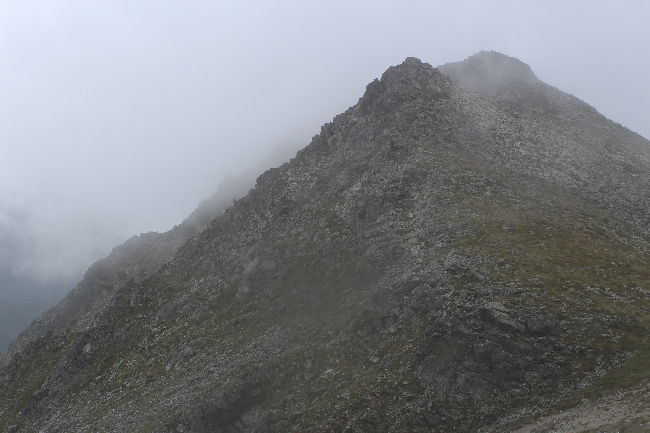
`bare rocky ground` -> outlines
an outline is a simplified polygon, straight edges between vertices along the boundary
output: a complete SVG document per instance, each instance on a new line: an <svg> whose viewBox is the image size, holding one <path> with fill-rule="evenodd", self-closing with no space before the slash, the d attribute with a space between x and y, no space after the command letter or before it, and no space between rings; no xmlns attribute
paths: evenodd
<svg viewBox="0 0 650 433"><path fill-rule="evenodd" d="M535 422L517 429L515 433L536 433L551 432L564 433L593 432L644 432L650 430L650 389L646 383L643 387L628 391L620 391L614 394L590 402L586 401L572 408L540 419Z"/></svg>
<svg viewBox="0 0 650 433"><path fill-rule="evenodd" d="M539 81L527 65L501 54L482 52L460 63L435 68L411 57L370 84L357 104L322 127L320 133L290 161L259 176L255 188L226 210L201 211L173 231L133 239L93 266L71 294L24 333L3 356L0 377L0 429L8 431L143 431L189 432L378 431L513 431L527 424L542 432L598 413L598 407L630 407L627 417L610 416L612 429L621 423L641 429L645 412L630 412L646 400L639 384L650 380L650 259L650 142L605 118L587 104Z"/></svg>

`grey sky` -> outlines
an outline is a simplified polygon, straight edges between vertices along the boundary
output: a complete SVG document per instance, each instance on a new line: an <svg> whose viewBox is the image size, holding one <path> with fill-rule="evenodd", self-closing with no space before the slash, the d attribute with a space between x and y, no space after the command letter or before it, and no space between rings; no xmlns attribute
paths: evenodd
<svg viewBox="0 0 650 433"><path fill-rule="evenodd" d="M283 146L296 149L307 144L322 124L357 102L367 83L410 55L434 65L461 60L480 50L497 50L528 63L539 78L588 102L604 115L650 138L650 25L650 2L547 1L541 2L310 1L236 2L180 1L45 1L5 0L0 3L0 243L0 266L13 272L48 277L75 274L131 235L152 230L164 231L181 222L228 175L240 172Z"/></svg>

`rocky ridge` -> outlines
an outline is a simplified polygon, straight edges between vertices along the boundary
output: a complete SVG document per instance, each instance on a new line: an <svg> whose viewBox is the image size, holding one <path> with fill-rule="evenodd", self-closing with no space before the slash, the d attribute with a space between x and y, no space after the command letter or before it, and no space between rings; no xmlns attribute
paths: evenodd
<svg viewBox="0 0 650 433"><path fill-rule="evenodd" d="M510 431L531 420L636 384L648 376L643 366L650 353L646 340L649 302L648 242L650 182L650 142L605 118L583 102L537 80L528 66L502 54L482 52L460 63L434 68L411 57L370 84L357 104L321 128L321 132L289 162L260 176L254 189L219 216L155 250L139 246L108 267L120 278L105 297L94 295L103 286L90 277L70 295L89 300L79 304L75 322L58 322L61 311L54 311L40 333L29 336L8 355L0 377L0 426L9 431L389 431Z"/></svg>

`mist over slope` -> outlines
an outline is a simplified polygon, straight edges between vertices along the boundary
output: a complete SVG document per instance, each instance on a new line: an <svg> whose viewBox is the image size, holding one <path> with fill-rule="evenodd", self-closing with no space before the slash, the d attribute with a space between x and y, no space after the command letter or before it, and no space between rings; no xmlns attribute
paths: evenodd
<svg viewBox="0 0 650 433"><path fill-rule="evenodd" d="M0 283L0 351L7 349L12 341L36 319L43 313L58 304L79 282L84 274L81 266L102 256L119 244L117 233L101 225L99 221L64 221L55 233L47 233L54 223L50 221L38 223L30 216L20 214L0 222ZM213 217L224 211L236 199L243 197L254 185L259 172L288 160L295 152L295 147L288 145L275 149L254 165L235 176L230 176L221 181L216 192L202 202L187 220L182 223L180 228L173 228L172 233L183 232L178 237L167 235L167 243L171 242L169 254L193 232L188 226L203 226ZM135 249L128 260L135 260L145 251L133 246L138 244L142 249L146 243L143 239L160 239L166 237L155 232L132 237L124 243L122 250ZM147 268L146 272L139 269L132 277L141 277L163 263L165 259L161 258ZM58 314L66 317L66 323L72 323L78 319L73 311ZM60 239L69 239L66 250ZM92 233L78 233L77 227ZM124 278L116 280L115 284L124 284ZM41 321L42 317L32 328L32 333ZM129 265L124 263L120 270Z"/></svg>
<svg viewBox="0 0 650 433"><path fill-rule="evenodd" d="M0 386L0 426L10 431L51 430L230 431L510 431L538 416L621 390L630 390L647 379L650 276L648 271L650 172L650 142L607 119L585 103L537 80L526 64L498 53L482 52L462 62L436 68L411 57L370 83L358 103L329 123L290 161L261 175L250 192L221 213L209 201L182 224L164 234L145 234L132 239L90 268L80 285L58 306L39 319L4 354Z"/></svg>
<svg viewBox="0 0 650 433"><path fill-rule="evenodd" d="M77 281L72 279L60 279L43 284L42 282L15 276L8 272L0 273L0 351L5 350L11 342L15 338L37 317L60 301Z"/></svg>

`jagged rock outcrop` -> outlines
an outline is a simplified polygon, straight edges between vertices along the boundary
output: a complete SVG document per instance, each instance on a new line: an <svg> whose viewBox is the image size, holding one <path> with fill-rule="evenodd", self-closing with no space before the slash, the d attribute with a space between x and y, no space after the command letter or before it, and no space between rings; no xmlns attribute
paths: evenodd
<svg viewBox="0 0 650 433"><path fill-rule="evenodd" d="M461 63L434 68L411 57L370 84L357 104L328 123L293 160L261 175L252 191L177 248L170 260L162 256L137 279L128 279L97 309L97 296L79 311L93 311L83 327L66 324L28 341L12 354L0 374L0 426L11 431L342 431L509 431L535 416L625 387L647 377L639 367L650 354L647 336L650 281L647 252L650 142L604 118L588 105L537 80L526 64L499 54L482 52Z"/></svg>

